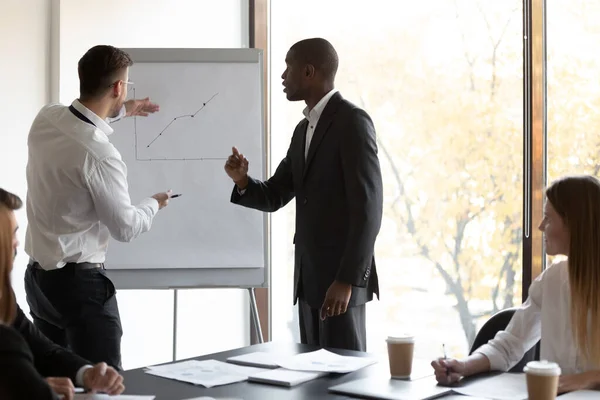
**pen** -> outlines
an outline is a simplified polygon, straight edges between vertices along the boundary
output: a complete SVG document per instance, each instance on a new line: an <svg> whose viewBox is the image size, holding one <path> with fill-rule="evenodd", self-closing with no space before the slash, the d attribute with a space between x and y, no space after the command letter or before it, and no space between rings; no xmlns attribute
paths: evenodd
<svg viewBox="0 0 600 400"><path fill-rule="evenodd" d="M182 194L175 194L170 197L171 198L176 198L182 196Z"/></svg>
<svg viewBox="0 0 600 400"><path fill-rule="evenodd" d="M447 355L445 347L445 344L442 344L443 352L443 358L445 362L447 359ZM450 371L446 363L446 373L448 377L449 380L450 378Z"/></svg>

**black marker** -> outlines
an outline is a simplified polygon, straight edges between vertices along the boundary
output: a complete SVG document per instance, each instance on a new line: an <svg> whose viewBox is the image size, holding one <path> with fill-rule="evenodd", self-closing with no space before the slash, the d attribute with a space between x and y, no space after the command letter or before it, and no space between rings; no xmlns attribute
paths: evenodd
<svg viewBox="0 0 600 400"><path fill-rule="evenodd" d="M173 195L169 198L176 198L182 196L182 194L176 194L174 195Z"/></svg>

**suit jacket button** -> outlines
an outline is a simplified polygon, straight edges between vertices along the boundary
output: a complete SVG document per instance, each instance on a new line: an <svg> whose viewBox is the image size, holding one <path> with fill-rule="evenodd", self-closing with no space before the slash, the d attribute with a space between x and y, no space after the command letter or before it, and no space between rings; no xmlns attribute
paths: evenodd
<svg viewBox="0 0 600 400"><path fill-rule="evenodd" d="M306 205L308 201L309 200L305 197L303 201L303 205Z"/></svg>

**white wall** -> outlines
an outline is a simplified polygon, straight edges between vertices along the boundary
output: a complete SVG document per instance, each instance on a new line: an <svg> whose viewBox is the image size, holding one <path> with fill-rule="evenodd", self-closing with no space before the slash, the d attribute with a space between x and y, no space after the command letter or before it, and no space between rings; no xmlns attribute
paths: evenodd
<svg viewBox="0 0 600 400"><path fill-rule="evenodd" d="M60 0L60 27L61 43L60 56L61 102L69 101L78 94L77 62L87 49L98 44L110 44L121 48L136 47L169 47L192 48L208 47L217 48L248 47L248 0L104 0L100 1L84 0Z"/></svg>
<svg viewBox="0 0 600 400"><path fill-rule="evenodd" d="M2 80L0 94L0 118L2 125L0 132L0 187L15 193L25 199L26 192L25 169L27 158L27 136L31 122L41 107L48 101L49 93L48 81L49 53L50 0L1 0L0 6L0 76ZM21 228L19 234L21 243L13 274L13 282L19 303L27 310L23 282L23 276L28 259L23 250L23 246L26 223L25 210L17 212L18 221Z"/></svg>
<svg viewBox="0 0 600 400"><path fill-rule="evenodd" d="M78 95L77 62L87 49L98 44L109 44L119 47L248 47L248 0L242 0L43 0L0 0L0 53L2 57L0 72L3 79L0 101L0 113L3 123L0 152L0 186L25 197L26 186L24 173L27 159L26 139L29 127L39 108L50 100L50 84L58 84L58 99L64 103L69 103ZM249 344L249 322L247 292L235 289L184 290L179 295L177 357L184 358ZM126 369L170 360L172 352L173 291L119 291L118 296L124 331L122 346L123 364ZM21 247L13 278L19 303L26 306L23 284L23 275L27 259ZM50 79L51 39L56 43L59 79ZM56 23L51 29L51 4L61 8ZM26 224L24 212L18 214L23 239Z"/></svg>

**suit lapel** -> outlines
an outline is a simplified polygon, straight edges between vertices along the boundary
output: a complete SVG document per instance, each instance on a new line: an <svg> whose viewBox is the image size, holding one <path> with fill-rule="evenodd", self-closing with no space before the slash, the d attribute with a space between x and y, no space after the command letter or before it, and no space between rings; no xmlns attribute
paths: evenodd
<svg viewBox="0 0 600 400"><path fill-rule="evenodd" d="M305 162L306 140L306 133L308 124L308 120L304 119L299 126L300 132L301 141L301 145L297 146L298 150L298 157L300 161L299 166L300 164L300 173L296 176L303 176L305 168Z"/></svg>
<svg viewBox="0 0 600 400"><path fill-rule="evenodd" d="M303 179L304 179L317 150L320 144L328 130L333 120L336 111L341 100L341 96L338 91L331 97L319 119L312 138L304 166L303 171ZM306 128L304 132L303 159L304 160L306 137Z"/></svg>

